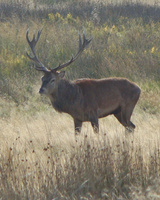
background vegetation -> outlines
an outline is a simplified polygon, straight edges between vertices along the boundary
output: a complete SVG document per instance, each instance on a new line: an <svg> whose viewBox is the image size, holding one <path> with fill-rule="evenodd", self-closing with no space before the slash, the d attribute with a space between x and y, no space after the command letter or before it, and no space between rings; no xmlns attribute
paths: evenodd
<svg viewBox="0 0 160 200"><path fill-rule="evenodd" d="M148 1L124 1L68 0L54 1L0 0L0 116L0 128L1 134L0 139L2 144L0 148L0 198L5 199L156 199L160 198L159 189L160 155L159 134L160 126L159 122L160 102L160 21L160 8L158 2ZM40 83L40 73L35 70L33 65L26 56L25 51L30 52L25 36L27 28L30 28L30 37L42 26L43 31L37 47L37 53L40 60L48 67L54 67L70 59L72 54L76 53L78 46L78 33L86 32L87 37L93 37L91 44L79 59L66 70L66 78L73 79L85 77L96 78L115 76L125 77L136 82L142 88L142 94L136 110L136 114L133 118L138 128L134 136L125 137L123 128L111 118L102 120L101 125L102 129L100 136L95 137L88 126L84 126L82 136L76 144L73 135L72 121L68 116L55 114L46 99L40 97L37 93Z"/></svg>

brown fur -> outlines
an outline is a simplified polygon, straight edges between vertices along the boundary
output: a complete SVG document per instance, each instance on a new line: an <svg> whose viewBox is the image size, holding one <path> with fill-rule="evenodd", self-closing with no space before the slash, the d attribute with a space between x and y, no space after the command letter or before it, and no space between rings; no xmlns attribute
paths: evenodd
<svg viewBox="0 0 160 200"><path fill-rule="evenodd" d="M140 88L135 84L124 78L117 78L95 79L82 79L76 80L72 82L63 78L64 74L60 76L61 73L55 72L55 73L52 72L45 74L40 92L46 94L50 99L53 107L59 112L63 112L67 113L73 117L75 126L75 131L76 133L80 132L83 122L87 121L91 122L95 132L98 132L99 129L98 118L100 118L113 114L123 126L130 130L135 128L135 126L130 120L133 110L139 98L140 94ZM46 86L44 86L44 80L49 80ZM52 81L55 84L51 84Z"/></svg>

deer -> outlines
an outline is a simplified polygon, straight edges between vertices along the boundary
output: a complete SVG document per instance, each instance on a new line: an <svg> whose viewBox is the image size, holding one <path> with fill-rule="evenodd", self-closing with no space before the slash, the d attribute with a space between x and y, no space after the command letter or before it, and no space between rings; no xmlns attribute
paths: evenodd
<svg viewBox="0 0 160 200"><path fill-rule="evenodd" d="M27 29L26 34L26 39L33 55L31 56L27 53L28 58L34 62L35 69L44 73L41 79L42 80L42 84L39 91L40 95L45 95L49 98L54 109L60 113L67 113L73 118L74 124L74 131L77 136L81 131L83 121L84 122L90 122L92 126L95 133L99 133L99 118L105 117L109 115L114 115L117 120L124 126L126 131L133 132L136 126L131 122L131 116L135 107L140 96L141 90L138 85L125 78L119 77L115 77L96 79L85 78L79 79L72 81L65 78L65 71L61 70L68 66L76 60L86 48L88 46L92 39L87 39L84 31L83 34L83 38L79 33L79 47L78 51L67 63L61 64L54 68L48 68L43 65L39 60L36 54L35 49L37 43L41 35L42 29L38 30L37 36L33 35L33 39L31 41L29 38L29 29Z"/></svg>

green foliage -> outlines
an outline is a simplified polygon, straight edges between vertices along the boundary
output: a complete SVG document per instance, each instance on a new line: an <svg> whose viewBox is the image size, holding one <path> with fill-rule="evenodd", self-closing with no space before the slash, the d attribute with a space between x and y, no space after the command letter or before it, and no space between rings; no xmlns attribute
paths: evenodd
<svg viewBox="0 0 160 200"><path fill-rule="evenodd" d="M149 78L145 84L145 81L141 87L143 92L142 97L143 101L141 101L141 103L140 107L145 111L149 113L154 114L158 113L160 110L159 93L160 84L157 80L156 82L152 80L149 80Z"/></svg>
<svg viewBox="0 0 160 200"><path fill-rule="evenodd" d="M37 7L37 3L32 9L27 6L27 1L23 6L12 0L12 4L1 2L0 7L5 6L9 10L10 6L15 5L16 12L6 15L4 12L1 19L0 32L0 71L1 93L7 95L13 99L17 104L21 104L29 98L27 97L34 94L32 87L40 77L37 77L38 72L33 69L33 65L25 55L25 51L30 51L25 38L25 31L30 26L30 32L29 36L32 37L33 33L43 26L43 32L36 49L39 58L47 67L52 68L69 60L76 52L78 48L78 32L82 33L84 28L88 37L93 37L91 44L76 62L66 69L67 73L67 77L72 79L85 77L98 78L113 76L117 76L126 77L136 82L141 85L148 80L158 83L158 91L155 95L159 100L160 54L159 44L160 42L159 34L160 30L160 23L156 19L158 8L153 6L149 7L144 5L124 2L123 4L109 4L102 2L83 1L81 2L67 1L54 2L54 9L47 5L42 4L43 9ZM143 103L149 112L150 109L146 107L155 107L152 101L145 102L144 95L142 95ZM134 8L135 10L124 16L118 11L123 11L129 9ZM143 8L152 17L148 20L147 15L139 12ZM151 100L153 92L152 88L147 93ZM27 12L20 13L24 8ZM155 112L160 110L156 107ZM146 94L145 89L142 93ZM156 104L160 103L158 99ZM72 6L69 8L71 2ZM26 23L26 16L28 20ZM83 14L85 10L86 14Z"/></svg>

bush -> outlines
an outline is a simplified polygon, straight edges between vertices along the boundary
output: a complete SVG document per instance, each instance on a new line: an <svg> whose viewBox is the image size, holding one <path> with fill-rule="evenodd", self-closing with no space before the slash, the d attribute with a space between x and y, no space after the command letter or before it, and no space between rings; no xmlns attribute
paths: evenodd
<svg viewBox="0 0 160 200"><path fill-rule="evenodd" d="M160 28L157 18L158 14L156 6L152 6L125 2L122 4L111 4L88 1L79 2L74 1L54 3L54 7L46 5L29 7L27 2L19 3L12 1L12 3L6 2L0 3L0 8L6 7L9 11L9 15L2 13L2 21L0 29L0 43L1 47L0 51L1 57L0 73L2 86L1 92L6 93L10 96L19 104L27 100L28 92L33 90L25 88L31 87L36 82L38 73L33 69L33 65L25 55L25 50L29 51L28 45L25 38L25 31L30 26L30 37L32 37L33 33L43 26L43 32L37 47L37 53L40 60L48 67L53 68L61 63L65 62L71 58L72 54L74 55L78 48L78 32L82 33L84 28L88 37L93 37L90 47L88 47L80 58L76 62L66 69L68 78L72 79L85 77L96 78L115 76L121 76L137 82L140 86L146 84L148 80L156 82L159 89L159 80L160 70L159 65L160 61L159 46L160 41L159 36ZM143 103L143 110L147 109L148 105ZM13 10L8 8L7 6L15 8ZM151 91L149 96L151 97L152 93ZM150 17L149 21L147 13Z"/></svg>

